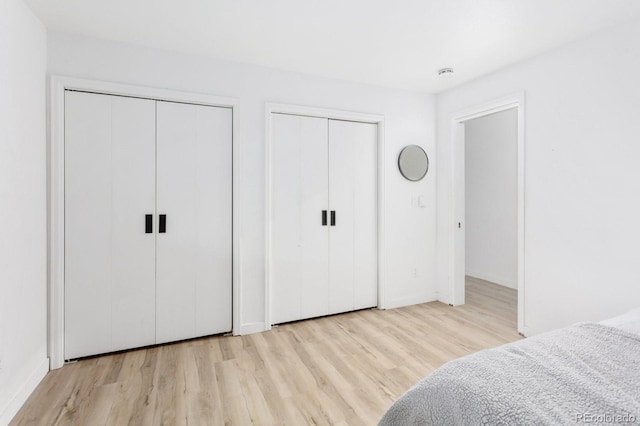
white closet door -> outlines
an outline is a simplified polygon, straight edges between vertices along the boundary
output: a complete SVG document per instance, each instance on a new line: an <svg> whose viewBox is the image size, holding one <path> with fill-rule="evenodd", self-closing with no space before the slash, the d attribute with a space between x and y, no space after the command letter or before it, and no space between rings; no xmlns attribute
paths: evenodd
<svg viewBox="0 0 640 426"><path fill-rule="evenodd" d="M146 345L155 343L155 234L146 232L145 215L154 215L155 206L155 101L76 92L66 92L65 97L65 358L69 359Z"/></svg>
<svg viewBox="0 0 640 426"><path fill-rule="evenodd" d="M373 124L344 121L329 120L329 202L330 210L335 213L335 226L330 226L329 247L329 313L336 313L377 306L377 203L376 199L377 185L377 126Z"/></svg>
<svg viewBox="0 0 640 426"><path fill-rule="evenodd" d="M232 301L232 109L158 101L157 106L157 215L166 215L166 233L157 233L157 311L156 341L160 343L231 331Z"/></svg>
<svg viewBox="0 0 640 426"><path fill-rule="evenodd" d="M327 119L280 114L272 114L271 178L270 281L271 305L271 320L273 324L328 314L328 229L322 223L322 211L328 209L327 186L328 182Z"/></svg>

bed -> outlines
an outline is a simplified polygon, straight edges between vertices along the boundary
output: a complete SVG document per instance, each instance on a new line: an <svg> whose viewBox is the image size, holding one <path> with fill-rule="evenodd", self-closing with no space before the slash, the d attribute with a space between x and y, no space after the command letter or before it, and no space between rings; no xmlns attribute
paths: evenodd
<svg viewBox="0 0 640 426"><path fill-rule="evenodd" d="M481 351L445 364L410 389L391 406L378 424L382 425L548 425L590 423L629 424L640 423L640 308L619 317L598 323L582 323L491 349Z"/></svg>

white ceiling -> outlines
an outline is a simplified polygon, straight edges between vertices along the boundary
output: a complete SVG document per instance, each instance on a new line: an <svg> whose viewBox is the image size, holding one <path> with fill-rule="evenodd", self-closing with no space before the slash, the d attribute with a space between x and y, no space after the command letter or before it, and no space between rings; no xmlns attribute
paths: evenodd
<svg viewBox="0 0 640 426"><path fill-rule="evenodd" d="M437 92L584 36L600 29L640 16L640 1L632 0L301 0L25 0L50 30L79 34L158 48L212 56L222 59L377 85L433 92ZM438 79L437 69L453 66L455 73L452 79Z"/></svg>

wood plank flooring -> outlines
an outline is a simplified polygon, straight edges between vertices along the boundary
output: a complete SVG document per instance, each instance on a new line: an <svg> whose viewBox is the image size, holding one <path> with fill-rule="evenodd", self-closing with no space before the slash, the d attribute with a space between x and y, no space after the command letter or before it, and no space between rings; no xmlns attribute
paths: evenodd
<svg viewBox="0 0 640 426"><path fill-rule="evenodd" d="M519 339L516 329L516 291L467 277L467 305L455 307L436 302L389 310L367 310L283 325L268 332L244 336L212 337L83 360L49 372L10 425L221 425L276 424L297 425L314 424L375 425L389 405L412 385L445 362L473 352Z"/></svg>

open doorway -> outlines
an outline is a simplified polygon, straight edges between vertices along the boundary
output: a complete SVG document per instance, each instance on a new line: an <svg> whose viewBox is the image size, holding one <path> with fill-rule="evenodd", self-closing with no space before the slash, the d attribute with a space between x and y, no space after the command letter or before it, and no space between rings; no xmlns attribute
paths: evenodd
<svg viewBox="0 0 640 426"><path fill-rule="evenodd" d="M451 258L452 269L450 277L454 305L464 304L467 298L475 303L485 303L498 310L502 310L506 320L516 324L518 332L524 333L524 103L524 94L520 94L465 110L454 116L452 124L453 148L452 222L454 231Z"/></svg>
<svg viewBox="0 0 640 426"><path fill-rule="evenodd" d="M483 306L489 309L505 322L516 325L517 321L517 140L518 122L517 107L475 118L464 122L465 180L465 302Z"/></svg>

